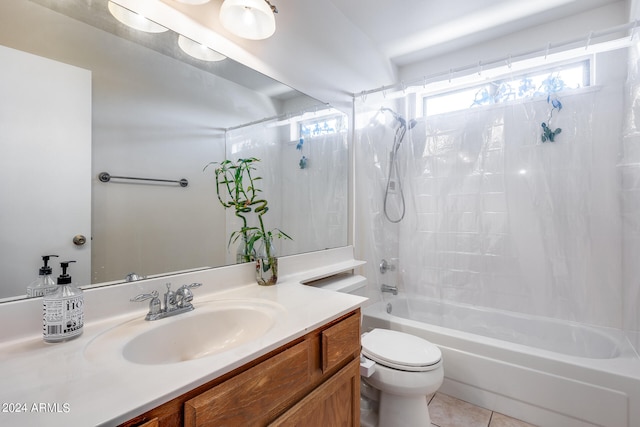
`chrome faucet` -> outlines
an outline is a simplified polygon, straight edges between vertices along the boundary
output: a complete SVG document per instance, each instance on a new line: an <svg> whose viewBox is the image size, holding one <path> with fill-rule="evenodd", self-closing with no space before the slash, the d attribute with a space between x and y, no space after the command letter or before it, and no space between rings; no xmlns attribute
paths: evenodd
<svg viewBox="0 0 640 427"><path fill-rule="evenodd" d="M131 282L146 279L147 277L143 275L139 275L134 272L131 272L125 276L125 281L127 282Z"/></svg>
<svg viewBox="0 0 640 427"><path fill-rule="evenodd" d="M392 295L396 295L398 294L398 290L396 286L395 286L383 284L381 286L381 292L388 292L394 294Z"/></svg>
<svg viewBox="0 0 640 427"><path fill-rule="evenodd" d="M188 285L183 285L175 291L171 291L171 283L166 283L167 291L164 295L164 309L157 290L155 290L148 294L140 294L130 300L132 302L141 302L150 299L149 310L144 320L156 320L172 316L190 311L194 309L191 303L193 296L191 289L203 285L200 283L192 283Z"/></svg>
<svg viewBox="0 0 640 427"><path fill-rule="evenodd" d="M193 299L193 294L190 289L201 286L201 283L193 283L189 285L184 285L179 288L178 289L175 294L176 305L178 309L193 307L191 303Z"/></svg>
<svg viewBox="0 0 640 427"><path fill-rule="evenodd" d="M176 298L176 294L175 292L171 290L171 285L170 283L166 283L167 290L165 294L164 295L164 302L165 312L173 312L177 307Z"/></svg>
<svg viewBox="0 0 640 427"><path fill-rule="evenodd" d="M381 264L380 262L379 269L381 274L385 274L388 271L394 271L395 269L395 265L392 264L387 261L388 260L382 259Z"/></svg>

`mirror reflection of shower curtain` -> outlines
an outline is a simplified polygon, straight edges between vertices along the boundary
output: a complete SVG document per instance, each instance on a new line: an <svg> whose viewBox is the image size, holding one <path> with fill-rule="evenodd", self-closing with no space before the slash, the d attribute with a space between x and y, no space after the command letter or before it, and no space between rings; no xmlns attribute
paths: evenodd
<svg viewBox="0 0 640 427"><path fill-rule="evenodd" d="M260 183L261 194L269 203L269 211L265 217L266 227L270 229L277 227L289 235L293 240L276 239L275 245L278 256L290 255L325 248L333 248L347 245L348 225L348 175L349 167L347 135L347 121L344 116L339 122L343 125L334 133L306 138L304 155L308 158L308 165L304 170L299 167L301 152L296 149L297 141L290 141L291 134L288 122L278 126L275 122L253 124L227 132L227 156L231 159L254 157L258 158L255 175L264 178ZM241 226L241 221L229 209L226 213L227 237ZM229 262L235 262L235 246L228 251ZM248 226L256 226L255 220Z"/></svg>

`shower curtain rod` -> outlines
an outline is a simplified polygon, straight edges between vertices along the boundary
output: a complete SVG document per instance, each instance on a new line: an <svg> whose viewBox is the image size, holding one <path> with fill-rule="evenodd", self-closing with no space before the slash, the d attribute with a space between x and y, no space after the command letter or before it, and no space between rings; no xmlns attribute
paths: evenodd
<svg viewBox="0 0 640 427"><path fill-rule="evenodd" d="M291 113L287 113L264 118L243 124L231 127L225 129L225 133L226 132L243 128L262 123L268 122L274 120L281 120L286 119L307 113L315 111L315 112L319 111L320 107L324 109L332 108L329 103L323 103L304 109Z"/></svg>
<svg viewBox="0 0 640 427"><path fill-rule="evenodd" d="M436 73L424 76L422 79L417 79L406 84L402 82L389 85L385 85L375 89L367 90L352 94L353 98L360 97L366 97L367 95L386 91L392 89L404 90L406 87L421 84L425 85L428 81L445 76L451 77L455 74L466 71L479 70L486 66L492 66L498 64L504 64L509 65L515 60L520 59L524 60L536 54L544 54L546 56L557 49L567 47L581 42L585 42L585 51L589 47L593 40L602 37L624 31L631 30L629 40L633 40L639 21L634 19L634 21L607 29L598 31L592 31L585 37L576 38L557 43L547 43L546 47L542 49L535 49L504 57L485 62L481 61L474 64L450 69L446 71Z"/></svg>

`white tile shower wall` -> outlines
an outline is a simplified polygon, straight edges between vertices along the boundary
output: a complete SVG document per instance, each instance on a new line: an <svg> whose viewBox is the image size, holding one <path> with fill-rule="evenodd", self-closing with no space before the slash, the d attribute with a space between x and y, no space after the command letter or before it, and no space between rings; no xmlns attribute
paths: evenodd
<svg viewBox="0 0 640 427"><path fill-rule="evenodd" d="M410 292L492 307L610 326L620 327L621 281L620 219L616 165L618 158L622 111L619 76L601 72L600 76L611 76L601 89L562 97L565 108L553 121L564 130L555 144L540 144L540 123L549 117L546 100L428 118L424 141L412 141L425 147L422 157L410 162L406 175L415 194L413 207L408 210L409 219L400 225L400 251L406 288Z"/></svg>

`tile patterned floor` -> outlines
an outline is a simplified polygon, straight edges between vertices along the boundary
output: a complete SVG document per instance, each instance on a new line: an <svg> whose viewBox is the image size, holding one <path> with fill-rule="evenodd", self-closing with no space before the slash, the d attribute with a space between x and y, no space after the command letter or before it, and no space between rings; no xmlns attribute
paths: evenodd
<svg viewBox="0 0 640 427"><path fill-rule="evenodd" d="M440 393L436 393L431 399L429 403L429 411L431 418L432 426L439 427L535 427L535 426L499 413L488 410L450 396Z"/></svg>

